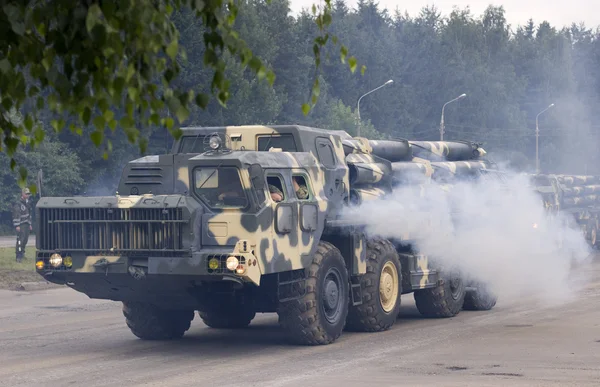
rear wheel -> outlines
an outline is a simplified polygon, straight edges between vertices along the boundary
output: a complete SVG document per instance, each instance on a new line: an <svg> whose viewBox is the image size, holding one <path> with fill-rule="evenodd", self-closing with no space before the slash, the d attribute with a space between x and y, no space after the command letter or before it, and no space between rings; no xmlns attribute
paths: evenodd
<svg viewBox="0 0 600 387"><path fill-rule="evenodd" d="M369 241L367 247L367 272L361 277L362 304L357 306L350 306L346 327L349 331L366 331L371 332L388 330L395 323L401 303L401 266L398 254L392 244L388 240L376 238Z"/></svg>
<svg viewBox="0 0 600 387"><path fill-rule="evenodd" d="M291 340L299 344L310 345L320 345L332 343L340 336L343 330L348 312L349 288L347 271L344 260L339 250L329 243L323 241L318 244L311 266L306 270L307 276L304 286L305 294L297 299L281 303L278 312L280 324L287 333Z"/></svg>
<svg viewBox="0 0 600 387"><path fill-rule="evenodd" d="M414 291L414 297L417 308L422 315L426 317L452 317L458 314L463 307L466 291L464 282L460 276L456 274L449 274L442 277L442 283L434 288L420 290Z"/></svg>
<svg viewBox="0 0 600 387"><path fill-rule="evenodd" d="M248 326L254 318L256 313L254 311L241 306L228 305L228 307L215 308L214 310L200 311L199 315L206 325L212 328L228 329L243 328Z"/></svg>
<svg viewBox="0 0 600 387"><path fill-rule="evenodd" d="M181 338L190 327L194 316L194 310L170 310L162 309L152 304L139 302L123 302L123 313L126 319L126 323L134 335L141 339L150 340L168 340Z"/></svg>
<svg viewBox="0 0 600 387"><path fill-rule="evenodd" d="M475 283L472 287L467 288L464 301L463 308L465 310L489 310L493 308L496 304L497 300L497 296L488 289L488 287L483 284L479 283Z"/></svg>

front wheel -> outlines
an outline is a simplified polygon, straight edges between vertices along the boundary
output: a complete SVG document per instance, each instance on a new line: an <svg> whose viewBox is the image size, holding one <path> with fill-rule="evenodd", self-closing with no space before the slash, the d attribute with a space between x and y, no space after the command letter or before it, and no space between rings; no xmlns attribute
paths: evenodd
<svg viewBox="0 0 600 387"><path fill-rule="evenodd" d="M350 306L346 329L352 331L361 331L374 332L387 330L393 326L398 315L401 302L401 285L402 281L401 264L397 253L392 243L385 239L376 238L369 241L367 247L367 272L361 277L362 304L357 306Z"/></svg>
<svg viewBox="0 0 600 387"><path fill-rule="evenodd" d="M307 276L304 286L306 291L303 296L297 299L281 303L278 312L280 324L294 342L305 345L320 345L332 343L340 336L343 330L348 312L349 290L347 269L343 258L339 250L329 243L323 241L318 244L311 266L306 270Z"/></svg>
<svg viewBox="0 0 600 387"><path fill-rule="evenodd" d="M420 290L414 291L414 297L417 308L422 315L426 317L452 317L458 314L463 307L466 291L464 282L460 276L456 274L443 276L442 283L434 288Z"/></svg>
<svg viewBox="0 0 600 387"><path fill-rule="evenodd" d="M134 335L141 339L148 340L168 340L181 338L184 334L191 326L191 322L194 318L194 310L170 310L162 309L152 304L139 302L123 302L123 313L126 319L126 323Z"/></svg>

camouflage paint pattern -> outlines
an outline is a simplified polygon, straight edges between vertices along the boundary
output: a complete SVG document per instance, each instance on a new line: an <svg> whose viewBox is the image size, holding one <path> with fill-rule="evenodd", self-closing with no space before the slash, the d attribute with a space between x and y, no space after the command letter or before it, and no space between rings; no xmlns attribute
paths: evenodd
<svg viewBox="0 0 600 387"><path fill-rule="evenodd" d="M399 184L411 184L409 176L415 174L424 179L425 184L438 176L458 178L487 168L487 164L478 158L486 154L477 144L465 142L412 142L405 140L374 141L363 138L353 138L346 133L292 125L268 126L253 125L204 128L184 128L182 137L174 143L171 154L147 156L132 161L124 168L119 186L119 195L104 197L43 198L37 205L38 214L52 214L53 218L38 230L38 257L45 265L40 274L57 281L86 281L74 275L86 273L130 275L136 281L147 277L192 276L200 281L231 279L260 286L263 276L308 268L317 245L325 235L342 234L356 240L346 260L352 263L352 275L361 275L366 271L365 244L359 219L346 223L337 221L344 206L384 197ZM198 176L206 169L225 170L232 167L238 172L244 206L217 208L200 195ZM411 290L435 286L436 276L425 255L412 255L405 267L410 268ZM270 198L269 177L279 177L284 200L277 203ZM72 257L72 268L49 266L49 256L54 253ZM231 256L239 260L242 272L226 269L226 262ZM298 175L304 177L306 182L297 195L291 178ZM118 209L124 218L113 219L105 214ZM220 140L221 149L210 149L211 138ZM86 292L85 285L76 289Z"/></svg>

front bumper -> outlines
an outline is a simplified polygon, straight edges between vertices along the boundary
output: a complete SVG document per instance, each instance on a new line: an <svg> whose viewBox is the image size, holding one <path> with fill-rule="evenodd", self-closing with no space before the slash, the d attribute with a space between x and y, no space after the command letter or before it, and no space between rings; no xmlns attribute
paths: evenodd
<svg viewBox="0 0 600 387"><path fill-rule="evenodd" d="M251 283L259 286L262 273L262 265L254 254L254 247L246 239L238 242L233 249L208 249L192 253L191 256L177 257L162 256L138 257L127 255L87 255L83 253L69 254L65 252L57 252L63 260L61 264L57 266L51 264L50 257L53 253L45 252L37 252L36 271L50 282L66 284L76 278L80 281L85 281L82 275L93 274L108 278L122 275L136 281L142 281L152 279L167 279L173 276L193 278L202 281L210 281L231 280L243 283ZM236 257L239 263L237 270L231 270L227 268L226 262L228 257Z"/></svg>

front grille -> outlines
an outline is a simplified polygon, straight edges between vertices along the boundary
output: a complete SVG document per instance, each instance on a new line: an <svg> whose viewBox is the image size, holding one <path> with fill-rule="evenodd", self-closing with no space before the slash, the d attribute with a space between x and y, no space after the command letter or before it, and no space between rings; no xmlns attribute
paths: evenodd
<svg viewBox="0 0 600 387"><path fill-rule="evenodd" d="M182 243L183 226L187 221L183 219L183 211L179 208L158 209L136 208L72 208L68 209L52 208L40 208L39 215L40 225L39 250L46 251L54 251L58 250L72 252L80 251L101 253L105 255L124 253L131 255L159 255L185 252Z"/></svg>

